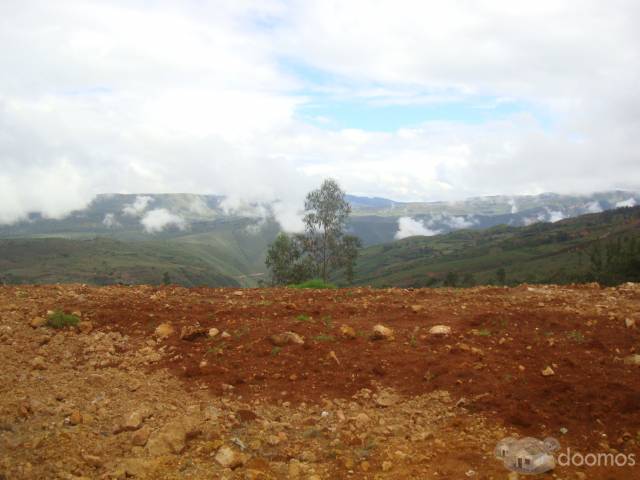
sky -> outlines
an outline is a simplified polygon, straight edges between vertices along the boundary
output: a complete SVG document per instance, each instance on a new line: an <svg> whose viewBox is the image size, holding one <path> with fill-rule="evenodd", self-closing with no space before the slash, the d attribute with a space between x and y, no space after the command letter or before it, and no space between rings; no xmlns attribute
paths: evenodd
<svg viewBox="0 0 640 480"><path fill-rule="evenodd" d="M418 0L228 1L178 0L174 1L3 0L0 4L0 224L19 220L32 210L57 218L85 205L98 193L190 192L226 195L231 209L248 203L279 200L281 218L290 218L301 205L304 194L327 177L334 177L348 193L413 201L450 200L493 194L584 193L607 189L640 189L640 4L635 0L440 1Z"/></svg>

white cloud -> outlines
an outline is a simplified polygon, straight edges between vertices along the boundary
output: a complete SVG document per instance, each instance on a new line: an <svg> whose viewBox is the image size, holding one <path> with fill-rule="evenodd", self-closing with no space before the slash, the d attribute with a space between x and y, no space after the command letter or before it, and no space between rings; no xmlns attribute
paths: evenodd
<svg viewBox="0 0 640 480"><path fill-rule="evenodd" d="M232 205L279 200L278 220L290 229L299 228L298 210L307 191L317 186L323 176L333 176L350 192L410 200L453 200L482 194L533 194L545 191L582 192L615 188L634 190L639 187L640 98L637 93L640 5L632 1L571 0L450 2L399 1L299 2L278 1L198 2L26 2L0 1L0 70L12 74L0 76L0 224L15 221L36 210L55 218L86 205L97 192L188 192L227 195ZM313 124L300 115L300 107L324 102L359 101L369 105L437 106L446 113L470 102L489 112L516 105L514 112L471 123L446 114L446 122L415 118L396 130L384 132L334 126L331 108L308 118L327 117Z"/></svg>
<svg viewBox="0 0 640 480"><path fill-rule="evenodd" d="M436 230L432 230L426 226L423 222L409 217L400 217L398 220L398 230L396 233L394 238L399 239L420 235L421 236L431 236L439 234L440 232Z"/></svg>
<svg viewBox="0 0 640 480"><path fill-rule="evenodd" d="M589 213L598 213L603 211L603 209L601 205L598 201L591 201L593 202L588 202L585 206L586 211Z"/></svg>
<svg viewBox="0 0 640 480"><path fill-rule="evenodd" d="M102 223L108 228L116 228L121 226L121 225L113 213L107 213L104 217Z"/></svg>
<svg viewBox="0 0 640 480"><path fill-rule="evenodd" d="M136 196L135 200L131 204L127 204L124 206L122 211L124 215L135 217L141 216L143 212L147 209L148 205L153 201L153 198L149 196Z"/></svg>
<svg viewBox="0 0 640 480"><path fill-rule="evenodd" d="M615 206L617 207L615 208L626 207L632 207L636 205L638 205L637 204L636 200L632 197L631 197L626 200L617 202Z"/></svg>
<svg viewBox="0 0 640 480"><path fill-rule="evenodd" d="M158 233L170 227L174 227L183 230L187 228L187 223L183 218L163 208L151 210L144 214L140 221L147 233Z"/></svg>

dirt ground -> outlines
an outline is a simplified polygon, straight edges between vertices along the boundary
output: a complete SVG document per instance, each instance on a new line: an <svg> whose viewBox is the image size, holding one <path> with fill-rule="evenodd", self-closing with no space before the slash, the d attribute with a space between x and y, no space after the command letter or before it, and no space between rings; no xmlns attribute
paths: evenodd
<svg viewBox="0 0 640 480"><path fill-rule="evenodd" d="M0 479L48 478L331 479L350 478L499 479L516 478L492 455L497 441L507 436L558 439L563 452L640 454L640 284L628 284L607 290L596 286L522 286L517 288L296 290L292 289L189 289L174 287L89 287L80 285L0 287ZM572 479L640 479L640 466L559 466L539 478ZM77 313L82 321L76 328L53 329L41 323L51 309ZM436 325L450 327L450 333L431 333Z"/></svg>

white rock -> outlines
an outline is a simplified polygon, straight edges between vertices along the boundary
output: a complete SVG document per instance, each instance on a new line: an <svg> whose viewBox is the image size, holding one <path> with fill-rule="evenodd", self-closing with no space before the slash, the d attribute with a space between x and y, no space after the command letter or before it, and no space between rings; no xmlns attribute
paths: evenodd
<svg viewBox="0 0 640 480"><path fill-rule="evenodd" d="M436 325L432 327L431 327L429 331L430 335L447 335L451 334L451 327L446 325Z"/></svg>

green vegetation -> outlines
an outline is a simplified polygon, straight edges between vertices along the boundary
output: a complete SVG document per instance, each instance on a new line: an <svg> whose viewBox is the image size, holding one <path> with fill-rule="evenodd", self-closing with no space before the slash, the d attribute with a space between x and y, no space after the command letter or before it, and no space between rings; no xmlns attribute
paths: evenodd
<svg viewBox="0 0 640 480"><path fill-rule="evenodd" d="M311 322L312 320L313 319L309 316L305 314L301 314L297 316L296 315L296 320L300 322Z"/></svg>
<svg viewBox="0 0 640 480"><path fill-rule="evenodd" d="M319 334L315 336L312 339L318 342L331 342L335 340L335 337L331 335L325 334Z"/></svg>
<svg viewBox="0 0 640 480"><path fill-rule="evenodd" d="M313 279L297 284L289 285L290 288L305 289L334 289L338 287L335 284L324 281L320 279Z"/></svg>
<svg viewBox="0 0 640 480"><path fill-rule="evenodd" d="M299 284L315 277L320 277L323 283L327 283L329 275L342 270L346 283L353 283L355 263L361 243L358 238L344 233L346 222L351 212L351 208L338 184L333 179L326 179L320 188L309 193L306 198L304 219L305 233L291 236L285 233L280 233L268 249L265 264L269 271L273 285Z"/></svg>
<svg viewBox="0 0 640 480"><path fill-rule="evenodd" d="M469 286L490 284L511 285L522 283L564 283L596 281L608 285L640 280L640 206L586 215L553 223L540 223L525 227L498 226L485 230L461 230L449 234L429 237L412 237L389 244L372 246L361 250L356 273L356 283L382 287L396 286L407 287ZM336 276L338 282L342 277Z"/></svg>
<svg viewBox="0 0 640 480"><path fill-rule="evenodd" d="M58 329L77 326L81 319L77 316L72 314L66 314L61 311L55 311L47 316L47 326Z"/></svg>
<svg viewBox="0 0 640 480"><path fill-rule="evenodd" d="M274 346L276 347L273 347L270 354L272 355L270 356L276 356L282 351L282 347Z"/></svg>

